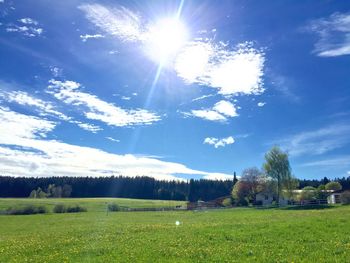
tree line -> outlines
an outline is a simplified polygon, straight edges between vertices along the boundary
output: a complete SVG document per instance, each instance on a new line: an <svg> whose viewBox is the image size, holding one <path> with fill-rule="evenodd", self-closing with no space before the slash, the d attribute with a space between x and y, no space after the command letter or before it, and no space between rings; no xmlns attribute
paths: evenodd
<svg viewBox="0 0 350 263"><path fill-rule="evenodd" d="M29 197L35 198L56 197L103 197L137 198L142 199L181 200L197 201L198 200L208 201L231 193L235 180L208 180L202 179L196 180L192 179L188 181L170 181L156 180L150 177L125 177L121 176L103 177L45 177L41 178L27 177L16 177L0 176L0 197L16 197L20 198Z"/></svg>
<svg viewBox="0 0 350 263"><path fill-rule="evenodd" d="M272 193L277 202L284 196L291 199L293 190L298 189L309 190L305 193L321 193L331 181L326 177L320 180L298 180L292 173L288 158L288 154L284 152L278 147L273 147L265 156L265 162L262 169L254 168L245 169L238 181L235 172L233 180L219 180L191 179L187 181L175 181L156 180L150 177L125 177L121 176L103 177L51 177L37 178L0 176L0 197L30 197L35 198L56 197L112 197L167 200L209 201L232 194L235 203L243 205L256 202L256 195L263 192ZM350 190L350 177L346 177L332 180L338 182L342 190Z"/></svg>

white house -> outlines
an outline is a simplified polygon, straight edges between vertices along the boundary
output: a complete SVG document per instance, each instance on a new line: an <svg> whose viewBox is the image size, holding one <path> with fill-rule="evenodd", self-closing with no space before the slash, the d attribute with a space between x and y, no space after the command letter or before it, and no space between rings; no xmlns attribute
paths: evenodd
<svg viewBox="0 0 350 263"><path fill-rule="evenodd" d="M341 194L342 193L332 193L328 196L327 200L328 204L336 204L341 203L341 198L340 200Z"/></svg>
<svg viewBox="0 0 350 263"><path fill-rule="evenodd" d="M256 195L256 203L258 203L264 206L272 205L273 201L275 201L274 194L270 192L261 192ZM287 205L288 203L288 199L287 199L282 196L280 196L279 205Z"/></svg>

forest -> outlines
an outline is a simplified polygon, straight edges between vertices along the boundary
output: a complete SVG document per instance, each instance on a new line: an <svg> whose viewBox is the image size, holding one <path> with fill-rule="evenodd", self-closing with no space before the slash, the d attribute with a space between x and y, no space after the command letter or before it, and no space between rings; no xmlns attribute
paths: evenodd
<svg viewBox="0 0 350 263"><path fill-rule="evenodd" d="M44 191L53 186L65 188L70 187L69 197L81 198L86 197L111 197L168 200L182 200L195 201L200 200L207 201L215 199L219 197L230 195L233 187L237 180L235 176L233 180L209 180L201 179L197 180L193 179L186 181L168 181L156 180L150 177L125 177L121 176L103 177L44 177L40 178L30 177L18 177L0 176L0 197L29 197L33 190L40 188ZM299 180L299 188L301 189L307 186L317 187L322 184L326 184L331 181L326 177L320 180ZM350 190L350 177L337 178L333 181L338 181L342 186L342 190Z"/></svg>

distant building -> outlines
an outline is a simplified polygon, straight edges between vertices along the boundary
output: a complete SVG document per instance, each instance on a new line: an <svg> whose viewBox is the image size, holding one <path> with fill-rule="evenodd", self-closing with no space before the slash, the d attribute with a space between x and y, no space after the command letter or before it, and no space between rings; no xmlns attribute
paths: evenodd
<svg viewBox="0 0 350 263"><path fill-rule="evenodd" d="M335 192L337 193L332 193L328 196L327 200L328 204L337 204L341 203L341 198L340 200L341 194L340 192Z"/></svg>
<svg viewBox="0 0 350 263"><path fill-rule="evenodd" d="M275 193L267 192L261 192L256 195L255 204L258 205L267 206L272 205L275 200L276 202L276 198L274 194ZM283 197L284 196L280 196L279 203L279 205L287 205L289 200L288 199Z"/></svg>

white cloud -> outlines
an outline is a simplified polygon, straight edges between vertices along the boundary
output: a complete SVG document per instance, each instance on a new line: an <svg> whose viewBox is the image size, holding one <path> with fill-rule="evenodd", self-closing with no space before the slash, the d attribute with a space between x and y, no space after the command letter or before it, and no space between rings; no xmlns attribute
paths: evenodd
<svg viewBox="0 0 350 263"><path fill-rule="evenodd" d="M80 90L81 85L79 83L72 81L66 81L50 80L48 88L48 92L60 100L67 104L73 105L82 108L86 118L94 120L98 120L112 126L116 126L120 127L124 126L143 125L151 124L160 120L160 117L154 113L143 109L137 109L127 110L114 105L114 104L106 102L93 95Z"/></svg>
<svg viewBox="0 0 350 263"><path fill-rule="evenodd" d="M121 141L112 137L104 137L107 139L114 142L119 142Z"/></svg>
<svg viewBox="0 0 350 263"><path fill-rule="evenodd" d="M44 101L38 98L36 98L23 91L13 91L9 92L1 91L0 89L0 98L2 98L9 102L14 102L20 105L27 106L37 109L38 112L41 116L45 116L50 115L66 121L70 120L71 118L64 114L56 110L52 103Z"/></svg>
<svg viewBox="0 0 350 263"><path fill-rule="evenodd" d="M39 23L33 19L29 18L23 18L18 20L19 24L11 24L7 26L6 31L9 32L16 32L20 33L25 36L30 37L34 37L39 36L43 33L43 29L39 27L38 28Z"/></svg>
<svg viewBox="0 0 350 263"><path fill-rule="evenodd" d="M192 110L191 113L185 113L185 116L192 116L204 119L211 121L227 121L227 118L221 114L213 110Z"/></svg>
<svg viewBox="0 0 350 263"><path fill-rule="evenodd" d="M349 171L347 173L350 177L350 171Z"/></svg>
<svg viewBox="0 0 350 263"><path fill-rule="evenodd" d="M284 149L288 150L289 154L293 156L298 156L306 154L316 155L320 155L343 147L350 143L350 125L346 124L337 124L311 131L302 132L286 138L274 143L280 144Z"/></svg>
<svg viewBox="0 0 350 263"><path fill-rule="evenodd" d="M142 35L141 22L140 18L134 13L128 9L121 6L113 8L108 8L99 4L85 4L78 7L85 12L87 19L98 27L105 32L111 35L118 37L124 41L139 41Z"/></svg>
<svg viewBox="0 0 350 263"><path fill-rule="evenodd" d="M186 82L190 84L195 83L212 87L218 89L219 93L225 95L248 94L259 94L264 91L262 79L264 62L264 54L258 50L254 49L250 43L239 44L235 49L230 50L228 46L221 43L215 44L208 42L204 42L196 41L188 44L177 57L175 63L175 69L178 75Z"/></svg>
<svg viewBox="0 0 350 263"><path fill-rule="evenodd" d="M130 100L131 98L132 97L122 96L121 99L124 100Z"/></svg>
<svg viewBox="0 0 350 263"><path fill-rule="evenodd" d="M183 41L176 39L170 43L180 41L179 45L171 56L167 56L168 61L170 57L171 62L167 61L161 63L173 67L178 76L182 78L186 83L190 84L194 83L211 87L217 89L220 94L226 95L249 94L259 94L264 91L262 78L265 58L263 52L254 48L252 44L247 42L239 44L233 49L227 44L221 42L215 43L214 38L208 39L198 38L194 41L189 41L189 37L184 32L188 30L180 30L184 34ZM158 29L157 24L152 24L147 21L143 21L141 17L127 8L121 6L112 8L108 8L99 4L85 4L80 6L80 9L84 11L87 19L107 34L117 37L123 41L133 42L137 42L151 59L158 63L162 52L164 41L169 44L167 39L163 39L163 34L160 43L154 43L157 36Z"/></svg>
<svg viewBox="0 0 350 263"><path fill-rule="evenodd" d="M199 97L192 99L192 103L193 102L205 99L216 95L212 94L209 94L207 95L203 95Z"/></svg>
<svg viewBox="0 0 350 263"><path fill-rule="evenodd" d="M229 120L226 118L230 117L230 118L238 116L238 114L236 111L235 105L228 101L220 100L222 101L217 102L212 108L206 109L196 110L192 110L191 113L184 113L185 116L192 116L212 121L225 121Z"/></svg>
<svg viewBox="0 0 350 263"><path fill-rule="evenodd" d="M0 127L0 163L2 175L17 176L99 176L117 175L120 174L126 176L149 176L158 179L164 179L168 180L181 179L178 175L200 175L206 178L232 178L231 175L220 173L213 173L195 170L189 168L179 163L167 162L146 156L138 157L130 154L122 155L112 154L95 148L78 146L69 144L55 140L50 140L44 139L47 133L53 130L56 125L52 122L38 118L17 113L5 108L0 108L0 121L2 125Z"/></svg>
<svg viewBox="0 0 350 263"><path fill-rule="evenodd" d="M213 110L215 110L217 112L229 117L234 117L238 116L236 109L234 105L228 101L221 100L214 105Z"/></svg>
<svg viewBox="0 0 350 263"><path fill-rule="evenodd" d="M32 25L38 25L38 22L35 20L31 18L24 18L17 20L23 24Z"/></svg>
<svg viewBox="0 0 350 263"><path fill-rule="evenodd" d="M54 77L58 77L62 75L62 72L63 70L57 67L53 66L51 68L50 66L50 70L52 74Z"/></svg>
<svg viewBox="0 0 350 263"><path fill-rule="evenodd" d="M0 90L0 98L4 99L8 102L13 102L23 106L30 106L30 108L36 110L40 116L48 116L55 117L61 120L66 121L70 123L78 125L82 129L95 133L103 129L96 125L85 123L78 121L73 120L73 118L69 117L63 113L56 110L54 105L50 102L45 101L34 97L23 91L14 91L6 92Z"/></svg>
<svg viewBox="0 0 350 263"><path fill-rule="evenodd" d="M83 42L85 42L90 39L104 38L104 36L100 34L95 34L93 35L87 34L83 35L80 35L80 39L81 38Z"/></svg>
<svg viewBox="0 0 350 263"><path fill-rule="evenodd" d="M314 20L308 25L307 29L319 35L319 40L316 42L314 51L316 52L318 56L325 57L331 57L345 55L350 55L350 13L333 13L330 17Z"/></svg>
<svg viewBox="0 0 350 263"><path fill-rule="evenodd" d="M7 33L8 32L17 32L21 33L25 36L30 37L40 36L43 32L43 30L42 28L38 28L23 26L13 25L6 28Z"/></svg>
<svg viewBox="0 0 350 263"><path fill-rule="evenodd" d="M203 144L206 144L213 145L215 148L224 147L227 145L233 144L235 141L233 137L232 136L228 136L230 137L220 139L218 138L212 137L208 137L204 139Z"/></svg>
<svg viewBox="0 0 350 263"><path fill-rule="evenodd" d="M55 123L47 120L41 119L37 117L20 114L14 112L7 108L0 106L0 121L1 119L0 132L1 136L0 137L3 144L9 144L20 145L21 141L27 139L34 139L42 137L45 137L48 132L52 131L55 127Z"/></svg>
<svg viewBox="0 0 350 263"><path fill-rule="evenodd" d="M262 107L266 105L266 102L259 102L257 105L258 107Z"/></svg>
<svg viewBox="0 0 350 263"><path fill-rule="evenodd" d="M108 53L112 55L117 54L120 52L117 50L112 50L108 52Z"/></svg>
<svg viewBox="0 0 350 263"><path fill-rule="evenodd" d="M81 128L87 131L89 131L93 133L97 133L99 131L103 130L102 128L96 125L91 124L87 123L83 123L79 121L75 121L74 123L75 123Z"/></svg>

